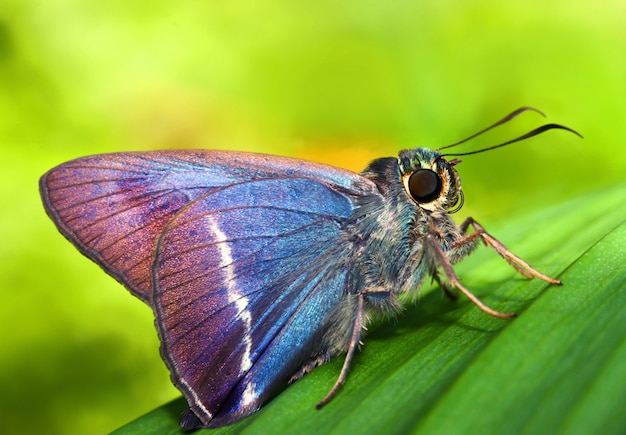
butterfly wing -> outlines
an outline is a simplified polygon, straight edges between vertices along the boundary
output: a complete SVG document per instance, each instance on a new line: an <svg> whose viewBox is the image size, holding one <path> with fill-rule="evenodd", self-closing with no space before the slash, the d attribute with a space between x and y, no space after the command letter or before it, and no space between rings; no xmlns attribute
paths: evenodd
<svg viewBox="0 0 626 435"><path fill-rule="evenodd" d="M263 179L300 172L305 176L326 178L334 185L350 188L354 182L350 172L292 159L255 154L199 150L195 151L171 150L139 153L117 153L84 157L63 164L49 171L40 179L40 190L45 209L62 233L82 252L128 288L136 296L149 303L151 299L150 271L157 239L165 226L183 207L196 199L224 186L253 179Z"/></svg>
<svg viewBox="0 0 626 435"><path fill-rule="evenodd" d="M164 358L171 369L174 382L182 390L203 425L218 426L234 422L258 409L275 387L292 375L303 363L323 350L323 324L349 286L349 271L345 263L349 255L340 230L363 198L378 198L378 191L370 180L347 171L303 161L258 154L175 150L143 153L120 153L79 158L53 169L42 177L40 187L45 209L63 234L82 251L155 309Z"/></svg>
<svg viewBox="0 0 626 435"><path fill-rule="evenodd" d="M310 178L291 177L256 180L230 185L193 202L172 220L159 240L154 270L155 306L162 345L162 353L171 369L173 380L185 394L194 412L205 426L214 427L232 423L256 411L278 385L284 382L311 357L322 351L324 324L349 288L348 266L349 248L340 243L343 222L352 215L359 197L371 194L369 181L350 173L352 179L363 186L349 190Z"/></svg>

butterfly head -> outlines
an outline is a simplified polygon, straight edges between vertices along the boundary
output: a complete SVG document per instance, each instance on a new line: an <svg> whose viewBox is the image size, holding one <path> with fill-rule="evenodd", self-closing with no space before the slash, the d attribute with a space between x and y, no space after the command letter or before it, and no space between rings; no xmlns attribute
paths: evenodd
<svg viewBox="0 0 626 435"><path fill-rule="evenodd" d="M449 214L460 210L463 204L463 196L460 179L454 167L461 162L459 158L447 159L451 157L466 156L496 149L536 136L548 130L557 129L565 130L582 137L579 133L567 127L557 124L546 124L516 138L496 145L468 152L441 154L441 150L452 148L464 143L492 129L513 119L526 111L534 111L543 115L543 113L531 107L521 107L490 126L458 142L434 150L423 148L401 151L398 158L398 163L404 190L410 199L423 209L428 211L447 210Z"/></svg>
<svg viewBox="0 0 626 435"><path fill-rule="evenodd" d="M454 166L460 163L459 159L448 160L438 152L427 148L418 148L414 149L401 151L398 158L399 168L404 190L411 200L418 204L421 208L429 211L446 210L450 213L458 211L461 207L463 202L463 197L460 178Z"/></svg>

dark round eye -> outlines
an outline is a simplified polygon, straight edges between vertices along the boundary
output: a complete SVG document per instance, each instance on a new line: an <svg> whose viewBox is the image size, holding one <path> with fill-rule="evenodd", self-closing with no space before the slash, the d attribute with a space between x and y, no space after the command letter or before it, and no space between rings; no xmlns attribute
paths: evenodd
<svg viewBox="0 0 626 435"><path fill-rule="evenodd" d="M439 195L442 189L441 180L437 174L431 170L427 169L419 169L409 176L408 185L409 193L415 201L422 203L430 202L436 199Z"/></svg>

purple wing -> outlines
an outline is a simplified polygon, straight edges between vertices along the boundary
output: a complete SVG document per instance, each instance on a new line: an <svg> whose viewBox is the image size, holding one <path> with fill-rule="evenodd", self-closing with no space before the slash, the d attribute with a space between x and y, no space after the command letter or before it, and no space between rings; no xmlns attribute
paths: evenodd
<svg viewBox="0 0 626 435"><path fill-rule="evenodd" d="M193 202L170 222L159 240L153 274L157 320L162 342L162 353L171 369L174 381L184 393L203 426L214 427L232 423L256 411L278 385L284 382L312 356L324 351L322 335L327 320L349 288L347 260L351 253L349 243L340 243L342 225L353 213L359 199L371 194L369 181L350 173L351 189L308 178L290 177L255 180L229 185Z"/></svg>
<svg viewBox="0 0 626 435"><path fill-rule="evenodd" d="M322 165L285 158L255 154L199 150L195 151L172 150L140 153L121 153L90 156L64 163L45 174L40 181L40 189L46 211L63 234L84 254L93 260L142 300L151 303L151 290L150 273L157 239L170 220L185 206L197 199L228 185L253 180L267 179L279 176L300 176L321 179L333 186L349 189L362 182L362 178L349 172Z"/></svg>

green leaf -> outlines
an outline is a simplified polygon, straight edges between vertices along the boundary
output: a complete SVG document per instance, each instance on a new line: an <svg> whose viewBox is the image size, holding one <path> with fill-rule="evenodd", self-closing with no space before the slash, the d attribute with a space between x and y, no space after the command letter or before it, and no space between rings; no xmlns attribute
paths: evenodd
<svg viewBox="0 0 626 435"><path fill-rule="evenodd" d="M254 415L228 427L210 430L214 433L383 433L392 434L512 433L625 434L626 372L626 228L623 202L626 197L626 184L612 189L605 189L524 217L511 219L503 228L486 228L516 253L542 271L563 281L562 288L523 278L491 251L484 248L455 267L463 282L488 305L500 311L515 310L520 316L512 320L495 319L481 312L464 298L451 303L432 285L422 290L418 303L410 305L395 322L376 321L354 361L346 386L330 404L318 412L314 407L332 385L342 365L341 357L319 368L288 388ZM144 433L183 433L178 427L178 417L187 405L182 398L156 410L119 429L115 434Z"/></svg>

